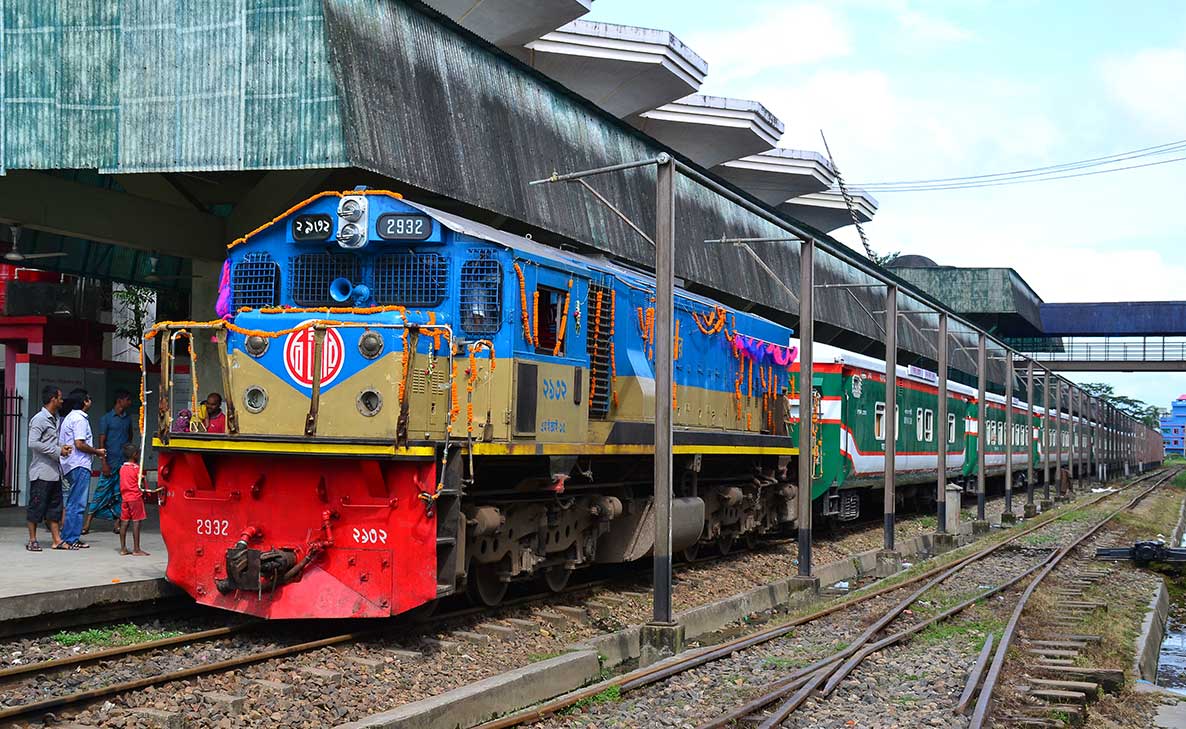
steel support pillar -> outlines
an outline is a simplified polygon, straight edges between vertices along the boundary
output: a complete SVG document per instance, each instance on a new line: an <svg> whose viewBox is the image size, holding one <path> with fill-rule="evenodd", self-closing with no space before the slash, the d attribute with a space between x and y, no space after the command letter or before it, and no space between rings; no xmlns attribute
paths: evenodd
<svg viewBox="0 0 1186 729"><path fill-rule="evenodd" d="M1043 370L1043 388L1042 451L1044 501L1049 502L1051 497L1050 493L1051 473L1051 457L1053 445L1050 439L1049 425L1050 417L1050 384L1051 374L1049 370Z"/></svg>
<svg viewBox="0 0 1186 729"><path fill-rule="evenodd" d="M1028 360L1026 370L1026 388L1027 416L1025 424L1026 428L1024 441L1028 446L1025 451L1026 463L1026 505L1034 505L1034 488L1035 472L1032 454L1033 446L1036 436L1033 420L1034 416L1034 364L1032 360Z"/></svg>
<svg viewBox="0 0 1186 729"><path fill-rule="evenodd" d="M938 401L937 406L938 427L937 448L937 482L936 501L938 533L946 533L946 495L948 442L950 437L948 423L948 314L940 312L938 317L937 354Z"/></svg>
<svg viewBox="0 0 1186 729"><path fill-rule="evenodd" d="M978 337L977 365L978 377L977 436L978 441L977 454L977 521L985 521L986 493L986 427L987 402L986 398L987 382L987 365L986 336L984 332L979 332Z"/></svg>
<svg viewBox="0 0 1186 729"><path fill-rule="evenodd" d="M897 327L898 311L897 302L898 286L889 283L886 288L885 323L885 345L886 379L884 440L884 477L883 544L884 550L890 551L894 550L895 509L896 497L895 491L897 428Z"/></svg>
<svg viewBox="0 0 1186 729"><path fill-rule="evenodd" d="M1010 515L1005 519L1013 517L1013 471L1014 463L1013 459L1017 437L1014 426L1015 422L1013 401L1014 387L1014 368L1012 352L1005 350L1005 372L1006 378L1005 399L1005 497L1004 514Z"/></svg>
<svg viewBox="0 0 1186 729"><path fill-rule="evenodd" d="M673 457L672 452L672 411L674 278L675 166L673 160L656 165L657 192L655 238L656 293L654 327L654 478L656 526L656 535L653 553L653 622L660 625L672 625L672 542L671 519Z"/></svg>
<svg viewBox="0 0 1186 729"><path fill-rule="evenodd" d="M815 240L807 238L800 245L800 296L799 349L800 367L799 374L800 396L799 400L797 525L798 529L798 573L800 577L810 577L812 573L812 464L813 428L812 417L814 402L813 378L814 296L814 262Z"/></svg>
<svg viewBox="0 0 1186 729"><path fill-rule="evenodd" d="M1063 443L1062 436L1063 432L1062 411L1062 384L1061 379L1055 378L1055 438L1056 442L1055 447L1055 475L1056 489L1055 497L1060 496L1059 490L1061 487L1061 469L1063 457Z"/></svg>

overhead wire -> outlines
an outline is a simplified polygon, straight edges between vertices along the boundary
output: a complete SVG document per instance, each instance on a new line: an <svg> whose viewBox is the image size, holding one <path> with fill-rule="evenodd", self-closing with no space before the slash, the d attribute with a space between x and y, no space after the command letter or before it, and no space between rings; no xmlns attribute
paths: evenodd
<svg viewBox="0 0 1186 729"><path fill-rule="evenodd" d="M1186 139L1110 155L1054 165L996 173L959 177L862 183L851 184L852 187L871 192L892 192L963 189L1018 184L1088 176L1161 165L1184 160L1186 155L1134 165L1114 166L1120 162L1165 155L1186 150ZM1096 167L1106 168L1087 172L1080 171Z"/></svg>

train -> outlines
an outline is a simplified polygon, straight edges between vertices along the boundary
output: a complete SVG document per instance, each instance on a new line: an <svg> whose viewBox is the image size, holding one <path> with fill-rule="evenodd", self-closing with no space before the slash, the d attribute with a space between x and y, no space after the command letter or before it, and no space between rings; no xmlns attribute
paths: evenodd
<svg viewBox="0 0 1186 729"><path fill-rule="evenodd" d="M654 281L650 273L601 257L561 249L406 199L395 192L361 189L318 193L230 244L219 287L218 320L157 323L145 336L160 341L155 433L149 434L158 459L156 489L168 555L167 578L202 604L271 619L386 617L430 608L446 596L463 593L479 605L498 605L513 582L535 580L560 591L577 569L640 559L653 550ZM803 393L795 332L781 324L678 287L675 304L673 414L674 430L673 549L688 557L707 547L724 552L795 526L798 458L812 458L811 499L819 519L858 519L863 499L880 488L884 457L885 363L818 344L806 407L814 445L807 455L797 449ZM898 498L932 499L937 476L936 431L937 376L918 367L898 367ZM985 445L988 476L1051 457L1054 445L1041 442L1042 425L1055 415L1014 400L1017 426L1004 433L1004 398L988 395ZM204 432L178 397L178 361L194 357L194 342L214 342L214 375L226 415L225 432ZM968 481L976 476L976 391L953 381L948 389L948 479ZM1107 453L1112 462L1160 459L1160 437L1141 452ZM1007 465L1004 442L1012 436L1017 449Z"/></svg>

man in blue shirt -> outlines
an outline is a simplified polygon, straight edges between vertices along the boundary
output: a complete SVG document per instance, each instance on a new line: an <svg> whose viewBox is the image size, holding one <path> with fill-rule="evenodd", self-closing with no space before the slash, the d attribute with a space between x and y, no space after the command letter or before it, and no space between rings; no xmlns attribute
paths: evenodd
<svg viewBox="0 0 1186 729"><path fill-rule="evenodd" d="M119 471L124 461L123 446L132 441L132 419L129 411L132 401L130 393L125 390L117 390L114 405L100 420L94 434L97 438L99 448L106 450L107 456L101 459L101 471L96 488L89 505L82 531L83 535L89 533L92 519L96 516L113 520L115 533L119 532L120 498Z"/></svg>

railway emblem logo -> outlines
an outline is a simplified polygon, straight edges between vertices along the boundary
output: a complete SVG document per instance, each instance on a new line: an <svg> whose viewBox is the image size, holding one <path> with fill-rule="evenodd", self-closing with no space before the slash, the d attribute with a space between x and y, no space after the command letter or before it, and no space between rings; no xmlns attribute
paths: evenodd
<svg viewBox="0 0 1186 729"><path fill-rule="evenodd" d="M851 389L853 397L860 399L863 387L862 379L860 376L852 378Z"/></svg>
<svg viewBox="0 0 1186 729"><path fill-rule="evenodd" d="M312 387L313 381L315 344L315 328L309 327L288 335L285 341L283 353L284 364L288 374L297 384L306 387ZM333 381L341 371L343 362L344 346L341 335L333 328L327 328L325 332L325 337L322 348L320 385L324 386Z"/></svg>

